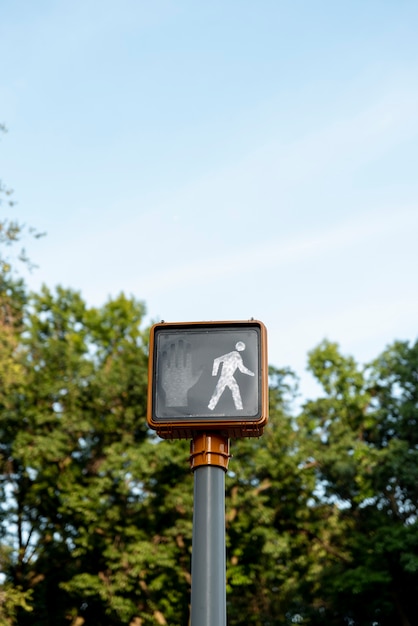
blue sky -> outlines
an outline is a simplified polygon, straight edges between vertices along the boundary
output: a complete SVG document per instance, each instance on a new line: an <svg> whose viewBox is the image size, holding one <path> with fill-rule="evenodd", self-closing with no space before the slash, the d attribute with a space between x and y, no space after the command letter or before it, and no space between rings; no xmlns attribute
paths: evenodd
<svg viewBox="0 0 418 626"><path fill-rule="evenodd" d="M91 0L16 0L0 7L0 120L10 129L0 142L0 178L15 190L17 205L12 216L48 233L47 238L25 244L38 269L27 278L31 287L63 285L80 290L90 304L98 305L122 291L146 302L149 320L186 321L259 318L269 331L269 361L276 366L291 365L302 378L302 394L309 395L315 389L305 371L307 352L327 336L363 363L375 357L394 339L417 339L418 299L418 37L418 3L407 0L294 1L268 0L193 1Z"/></svg>

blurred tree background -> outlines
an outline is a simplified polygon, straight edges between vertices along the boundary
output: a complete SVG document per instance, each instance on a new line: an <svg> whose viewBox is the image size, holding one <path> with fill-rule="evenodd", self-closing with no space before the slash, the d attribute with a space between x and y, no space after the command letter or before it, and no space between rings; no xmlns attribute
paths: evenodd
<svg viewBox="0 0 418 626"><path fill-rule="evenodd" d="M89 307L77 291L60 287L30 294L16 273L9 251L25 231L23 226L3 218L0 222L0 509L0 625L33 626L185 626L189 622L190 574L193 498L193 478L188 465L189 442L160 441L146 426L148 330L144 325L145 304L121 294L97 308ZM325 340L308 355L309 367L323 389L321 395L295 411L297 380L292 371L270 367L270 421L262 438L232 441L233 458L226 477L227 595L229 626L313 625L410 626L417 624L418 570L418 343L395 342L365 368L340 352L338 345ZM12 212L10 189L0 186L1 208ZM16 256L28 263L25 252Z"/></svg>

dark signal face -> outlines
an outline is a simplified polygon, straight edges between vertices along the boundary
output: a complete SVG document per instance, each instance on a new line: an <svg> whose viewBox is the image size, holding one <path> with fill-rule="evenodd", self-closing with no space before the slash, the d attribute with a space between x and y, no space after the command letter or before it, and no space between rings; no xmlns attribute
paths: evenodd
<svg viewBox="0 0 418 626"><path fill-rule="evenodd" d="M266 404L267 383L266 331L262 322L251 321L247 322L202 322L171 324L155 324L151 330L150 348L148 422L164 438L180 438L193 436L193 432L201 430L218 430L232 436L259 436L267 420Z"/></svg>

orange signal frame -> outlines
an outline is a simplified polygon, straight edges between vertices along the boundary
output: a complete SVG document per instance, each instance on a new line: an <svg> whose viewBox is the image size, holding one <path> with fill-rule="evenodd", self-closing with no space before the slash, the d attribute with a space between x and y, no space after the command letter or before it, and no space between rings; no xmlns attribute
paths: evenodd
<svg viewBox="0 0 418 626"><path fill-rule="evenodd" d="M203 432L212 432L229 438L257 437L261 436L268 421L268 370L267 347L267 331L265 326L261 321L252 319L247 321L223 321L158 323L153 325L150 331L148 381L148 396L147 421L150 428L154 429L162 439L192 439ZM259 329L260 343L259 347L260 353L259 363L260 369L260 402L261 408L259 417L242 419L236 416L213 420L209 417L204 420L191 417L180 417L166 418L163 423L154 418L154 404L155 392L154 388L155 376L155 337L159 329L185 330L211 327L216 326L220 328L228 328L241 327L247 329L254 327Z"/></svg>

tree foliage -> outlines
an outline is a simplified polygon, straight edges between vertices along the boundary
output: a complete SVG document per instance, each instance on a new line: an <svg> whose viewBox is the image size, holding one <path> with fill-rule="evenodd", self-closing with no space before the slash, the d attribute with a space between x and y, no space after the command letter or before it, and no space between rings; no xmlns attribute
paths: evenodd
<svg viewBox="0 0 418 626"><path fill-rule="evenodd" d="M22 246L15 257L10 253L11 248L16 249L16 243L21 241L24 236L28 234L36 239L42 237L45 233L40 232L31 226L28 227L17 220L12 220L2 216L0 219L0 278L4 279L4 275L8 275L12 270L14 264L17 260L23 263L32 270L35 266L27 254L25 248ZM11 212L16 203L13 196L14 192L12 188L8 187L0 178L0 211L2 215L5 207ZM4 124L0 124L0 133L6 133L7 129Z"/></svg>
<svg viewBox="0 0 418 626"><path fill-rule="evenodd" d="M310 368L324 388L324 396L306 404L302 418L304 425L309 459L316 476L316 507L324 506L328 514L334 510L335 527L330 526L328 532L335 558L327 558L320 572L318 592L312 597L313 615L309 623L376 625L412 625L416 623L416 599L418 592L418 537L417 528L418 484L418 446L417 429L418 407L418 343L411 346L406 342L396 342L368 367L360 368L351 357L342 356L336 344L324 341L309 357Z"/></svg>
<svg viewBox="0 0 418 626"><path fill-rule="evenodd" d="M7 577L16 585L32 591L36 615L19 616L19 624L81 623L124 624L136 619L152 621L159 610L158 591L168 583L176 570L181 577L181 565L168 548L169 539L165 535L175 530L164 523L166 499L174 496L156 482L156 453L158 446L148 434L144 420L147 376L146 337L140 328L144 305L121 295L100 309L88 308L78 293L58 288L55 295L46 288L29 299L18 359L24 374L9 391L2 422L2 484L8 505L4 512L12 556ZM176 463L167 458L163 465Z"/></svg>
<svg viewBox="0 0 418 626"><path fill-rule="evenodd" d="M110 626L158 624L187 625L189 613L193 478L189 471L187 442L158 441L146 428L147 330L142 328L144 304L121 294L100 308L88 307L78 292L58 287L54 292L44 287L39 294L24 295L16 291L14 305L20 312L3 321L4 333L0 363L2 385L0 394L1 546L2 580L0 623L39 626L58 624ZM418 345L395 343L367 368L360 368L352 358L341 355L337 345L324 342L309 355L310 368L325 390L322 396L307 403L298 415L291 407L297 384L290 371L270 368L270 422L262 438L233 441L233 456L227 476L227 596L229 625L318 624L413 625L418 581L417 496L417 375Z"/></svg>

